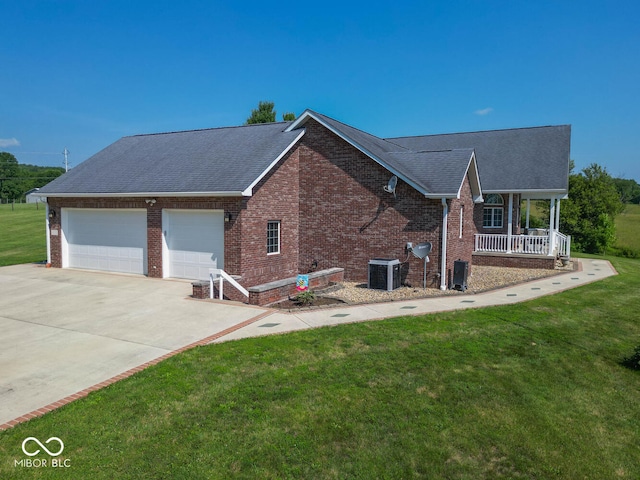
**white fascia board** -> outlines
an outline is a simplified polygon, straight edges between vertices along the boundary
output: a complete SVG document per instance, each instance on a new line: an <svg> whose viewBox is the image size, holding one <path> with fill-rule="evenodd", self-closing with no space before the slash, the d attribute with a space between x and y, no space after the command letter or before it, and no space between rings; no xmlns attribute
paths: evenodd
<svg viewBox="0 0 640 480"><path fill-rule="evenodd" d="M279 154L261 174L242 192L242 196L253 196L253 189L282 158L288 153L291 149L302 137L306 133L306 129L302 129L299 135L287 146L285 150Z"/></svg>
<svg viewBox="0 0 640 480"><path fill-rule="evenodd" d="M470 176L472 193L474 203L480 203L484 202L483 193L481 185L477 166L477 162L474 149L469 165L468 172Z"/></svg>
<svg viewBox="0 0 640 480"><path fill-rule="evenodd" d="M404 175L403 173L398 171L357 143L342 133L326 123L321 119L315 116L312 112L307 110L292 124L284 131L291 131L299 125L305 123L310 117L322 125L330 131L352 146L366 155L387 170L401 179L413 188L426 196L430 194L417 184ZM442 194L427 198L441 198Z"/></svg>
<svg viewBox="0 0 640 480"><path fill-rule="evenodd" d="M106 197L110 198L119 197L238 197L243 196L243 192L239 191L224 191L222 192L131 192L109 193L85 193L81 192L75 193L48 193L46 194L48 198L101 198Z"/></svg>
<svg viewBox="0 0 640 480"><path fill-rule="evenodd" d="M479 175L477 169L477 163L475 157L475 149L471 155L465 172L456 196L459 199L461 196L461 191L464 185L464 182L468 174L470 178L470 185L474 202L475 203L481 203L483 200L482 192L479 179Z"/></svg>
<svg viewBox="0 0 640 480"><path fill-rule="evenodd" d="M520 194L523 200L535 200L548 199L560 197L562 199L568 198L568 194L567 190L561 189L555 190L506 190L486 192L487 193L496 193L500 194L509 193Z"/></svg>
<svg viewBox="0 0 640 480"><path fill-rule="evenodd" d="M428 194L424 194L424 197L428 199L437 199L439 200L444 198L445 199L455 199L459 198L459 194L457 193L451 193L447 194L441 193L430 193Z"/></svg>

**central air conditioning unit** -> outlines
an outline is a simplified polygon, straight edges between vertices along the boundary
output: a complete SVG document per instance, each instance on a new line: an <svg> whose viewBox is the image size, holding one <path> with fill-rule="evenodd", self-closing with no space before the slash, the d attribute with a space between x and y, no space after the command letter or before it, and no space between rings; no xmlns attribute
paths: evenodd
<svg viewBox="0 0 640 480"><path fill-rule="evenodd" d="M370 260L368 266L368 288L373 289L378 289L391 291L401 286L400 269L401 265L399 259L381 259L379 258Z"/></svg>

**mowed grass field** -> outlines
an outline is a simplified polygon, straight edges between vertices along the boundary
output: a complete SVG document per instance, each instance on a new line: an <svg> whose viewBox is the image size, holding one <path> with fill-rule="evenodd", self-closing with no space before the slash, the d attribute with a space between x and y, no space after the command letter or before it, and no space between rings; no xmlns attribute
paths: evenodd
<svg viewBox="0 0 640 480"><path fill-rule="evenodd" d="M634 204L627 204L624 211L616 218L616 231L617 239L616 246L622 248L627 248L640 253L640 205Z"/></svg>
<svg viewBox="0 0 640 480"><path fill-rule="evenodd" d="M12 204L0 204L0 266L25 263L46 261L45 205L32 204L15 204L12 209Z"/></svg>

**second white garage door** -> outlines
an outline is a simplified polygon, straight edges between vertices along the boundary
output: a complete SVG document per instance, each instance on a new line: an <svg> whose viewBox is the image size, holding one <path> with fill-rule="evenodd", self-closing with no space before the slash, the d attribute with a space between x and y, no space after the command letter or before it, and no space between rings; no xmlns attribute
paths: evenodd
<svg viewBox="0 0 640 480"><path fill-rule="evenodd" d="M163 210L163 230L165 242L165 252L163 262L164 277L169 277L204 280L209 278L209 268L224 268L224 212L216 210Z"/></svg>

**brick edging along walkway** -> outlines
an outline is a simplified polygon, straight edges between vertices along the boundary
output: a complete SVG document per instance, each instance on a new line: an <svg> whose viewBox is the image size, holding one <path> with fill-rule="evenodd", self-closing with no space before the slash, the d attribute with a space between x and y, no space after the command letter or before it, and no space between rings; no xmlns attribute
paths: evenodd
<svg viewBox="0 0 640 480"><path fill-rule="evenodd" d="M149 367L180 353L198 346L209 344L215 340L260 320L272 314L272 311L267 311L256 316L217 333L167 353L161 356L94 385L40 408L0 425L0 431L14 427L16 425L40 416L88 395L92 392L101 389L121 380L129 377Z"/></svg>

